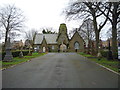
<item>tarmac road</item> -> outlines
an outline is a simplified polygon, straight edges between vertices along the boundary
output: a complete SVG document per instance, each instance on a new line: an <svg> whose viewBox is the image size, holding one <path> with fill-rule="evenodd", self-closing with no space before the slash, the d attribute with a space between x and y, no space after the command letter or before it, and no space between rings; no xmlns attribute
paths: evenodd
<svg viewBox="0 0 120 90"><path fill-rule="evenodd" d="M118 75L103 68L79 55L75 53L49 53L45 55L34 59L32 61L21 64L11 68L7 69L2 72L3 82L3 88L118 88Z"/></svg>

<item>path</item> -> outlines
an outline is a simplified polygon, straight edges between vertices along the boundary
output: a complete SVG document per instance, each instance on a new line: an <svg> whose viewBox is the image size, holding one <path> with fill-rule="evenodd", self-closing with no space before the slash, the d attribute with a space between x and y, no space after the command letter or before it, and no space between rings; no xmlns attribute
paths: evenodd
<svg viewBox="0 0 120 90"><path fill-rule="evenodd" d="M87 60L83 57L75 53L48 53L48 54L34 59L31 61L8 69L3 71L3 88L117 88L118 86L118 75L107 70L97 65L89 60Z"/></svg>

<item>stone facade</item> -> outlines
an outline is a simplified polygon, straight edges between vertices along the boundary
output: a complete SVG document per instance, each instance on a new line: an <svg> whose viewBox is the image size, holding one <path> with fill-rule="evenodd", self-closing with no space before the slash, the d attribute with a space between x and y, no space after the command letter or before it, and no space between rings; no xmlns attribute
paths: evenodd
<svg viewBox="0 0 120 90"><path fill-rule="evenodd" d="M73 52L77 51L82 52L84 51L84 41L77 31L75 32L71 39L69 39L67 33L67 29L66 24L62 23L64 24L60 24L59 30L58 34L36 34L34 45L34 48L40 51L41 52L47 51L48 52L59 52L57 51L66 52Z"/></svg>
<svg viewBox="0 0 120 90"><path fill-rule="evenodd" d="M20 48L24 46L24 45L22 40L18 41L14 41L11 46L12 46L12 49L22 49Z"/></svg>
<svg viewBox="0 0 120 90"><path fill-rule="evenodd" d="M77 48L77 51L82 52L84 51L84 41L77 31L75 33L69 42L69 51L76 51Z"/></svg>

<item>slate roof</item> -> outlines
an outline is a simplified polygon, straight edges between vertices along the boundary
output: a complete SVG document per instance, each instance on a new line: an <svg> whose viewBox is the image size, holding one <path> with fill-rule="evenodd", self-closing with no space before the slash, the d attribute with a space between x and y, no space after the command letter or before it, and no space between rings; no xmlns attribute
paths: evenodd
<svg viewBox="0 0 120 90"><path fill-rule="evenodd" d="M56 40L58 36L58 34L41 34L40 33L36 34L34 45L35 44L41 44L44 37L45 37L47 44L57 44Z"/></svg>

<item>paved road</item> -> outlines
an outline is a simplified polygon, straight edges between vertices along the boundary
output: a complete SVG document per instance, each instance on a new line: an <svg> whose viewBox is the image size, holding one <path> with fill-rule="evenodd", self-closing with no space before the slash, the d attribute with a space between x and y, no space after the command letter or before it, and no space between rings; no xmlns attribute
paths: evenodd
<svg viewBox="0 0 120 90"><path fill-rule="evenodd" d="M48 53L48 54L41 57L36 58L31 61L11 68L3 71L3 88L117 88L118 86L118 75L111 72L101 67L79 55L75 53Z"/></svg>

